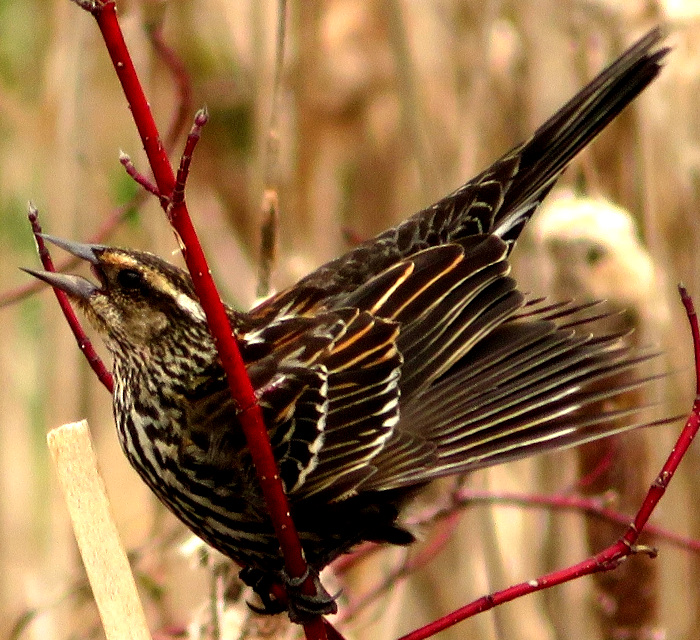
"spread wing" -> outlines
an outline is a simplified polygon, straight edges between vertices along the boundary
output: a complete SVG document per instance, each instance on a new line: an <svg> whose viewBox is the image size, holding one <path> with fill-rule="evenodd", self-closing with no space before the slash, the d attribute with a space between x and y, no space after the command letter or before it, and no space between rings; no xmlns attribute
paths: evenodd
<svg viewBox="0 0 700 640"><path fill-rule="evenodd" d="M594 418L581 409L617 397L651 380L638 371L654 354L632 352L621 335L593 336L586 326L598 317L596 307L579 307L570 304L550 305L526 301L509 276L508 244L496 236L473 236L468 246L444 245L424 250L388 269L339 301L348 308L362 309L339 340L333 343L318 360L327 375L327 409L322 445L316 455L315 466L293 490L303 497L324 493L337 501L358 491L385 490L423 483L440 476L467 471L548 450L575 445L645 424L645 407L600 412Z"/></svg>
<svg viewBox="0 0 700 640"><path fill-rule="evenodd" d="M307 316L285 316L241 336L249 374L256 388L287 492L293 500L314 497L337 501L361 491L384 490L424 483L439 476L457 473L552 449L570 446L645 424L642 407L598 413L594 418L579 410L616 397L651 380L637 371L654 354L634 353L619 335L593 337L586 325L596 318L596 309L528 302L509 277L508 244L495 235L473 236L462 244L448 244L426 249L388 269L338 300L341 308ZM216 403L231 412L226 386L193 402L192 420L214 417Z"/></svg>

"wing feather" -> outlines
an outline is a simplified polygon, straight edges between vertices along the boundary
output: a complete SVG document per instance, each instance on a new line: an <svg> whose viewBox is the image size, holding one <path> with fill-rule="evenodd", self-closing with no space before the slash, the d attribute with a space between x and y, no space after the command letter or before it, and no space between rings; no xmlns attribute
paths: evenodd
<svg viewBox="0 0 700 640"><path fill-rule="evenodd" d="M375 464L381 471L370 478L364 489L391 489L450 474L459 473L552 449L572 446L645 424L646 407L640 406L627 410L602 410L592 417L579 410L588 406L607 404L623 394L648 383L657 377L630 375L656 356L651 352L634 353L617 335L597 337L579 332L553 321L532 319L528 323L518 319L509 321L496 329L440 380L434 383L422 399L404 404L401 420L397 428L402 437L388 442ZM427 440L435 444L435 450L430 456L410 465L405 453L405 439L413 437L420 443ZM571 305L569 312L574 314L579 310Z"/></svg>

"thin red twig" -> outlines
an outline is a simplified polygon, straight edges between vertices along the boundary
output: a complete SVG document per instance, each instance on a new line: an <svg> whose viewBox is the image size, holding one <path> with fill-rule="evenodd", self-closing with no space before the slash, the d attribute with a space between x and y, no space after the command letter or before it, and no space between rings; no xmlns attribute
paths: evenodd
<svg viewBox="0 0 700 640"><path fill-rule="evenodd" d="M187 126L192 109L193 91L190 77L184 64L177 54L163 39L161 25L157 25L147 29L150 40L157 54L169 70L176 85L178 94L177 107L166 137L166 147L175 143L180 134Z"/></svg>
<svg viewBox="0 0 700 640"><path fill-rule="evenodd" d="M111 394L113 392L114 384L112 375L103 362L85 333L70 303L67 295L59 289L54 289L57 300L67 322L76 339L79 347L98 378ZM38 218L38 211L30 202L28 216L37 245L38 253L45 271L55 272L55 267L44 241L40 235L42 231Z"/></svg>
<svg viewBox="0 0 700 640"><path fill-rule="evenodd" d="M120 150L119 161L125 169L128 175L147 192L157 197L160 197L160 192L157 186L152 183L149 179L138 171L129 155Z"/></svg>
<svg viewBox="0 0 700 640"><path fill-rule="evenodd" d="M185 189L188 178L193 152L201 137L202 129L208 121L209 117L206 106L198 111L195 117L194 123L187 138L184 150L182 154L176 178L176 183L172 193L170 206L174 207L184 204L185 198Z"/></svg>
<svg viewBox="0 0 700 640"><path fill-rule="evenodd" d="M676 471L680 462L686 453L700 426L700 331L693 303L685 288L681 285L679 289L681 300L684 304L692 332L696 375L696 396L688 419L674 447L659 474L655 479L633 521L619 540L605 550L582 562L562 570L555 571L537 579L515 585L503 590L485 596L400 638L399 640L422 640L433 636L439 632L463 620L501 604L534 592L578 578L582 576L613 569L628 556L637 553L646 553L653 557L656 553L655 549L637 544L638 538Z"/></svg>
<svg viewBox="0 0 700 640"><path fill-rule="evenodd" d="M481 504L496 505L507 507L546 509L552 511L568 511L622 526L629 525L630 516L606 506L607 502L604 498L562 494L545 495L477 490L469 488L461 488L455 492L448 505L421 512L406 522L410 528L420 528L454 516L464 509ZM679 534L660 526L647 524L643 531L649 536L682 550L694 553L700 553L700 540ZM335 574L341 576L355 566L381 550L381 546L375 543L365 543L356 549L353 553L341 556L331 565ZM401 577L406 570L403 566L390 574ZM353 617L344 609L342 618L347 619ZM375 598L378 591L373 589L371 597ZM364 594L361 599L373 599ZM352 607L357 608L359 603L352 603ZM383 580L382 587L386 586Z"/></svg>
<svg viewBox="0 0 700 640"><path fill-rule="evenodd" d="M366 542L356 547L351 553L340 556L331 564L334 574L341 576L351 570L359 563L364 561L369 557L381 551L383 547L378 543L370 542Z"/></svg>
<svg viewBox="0 0 700 640"><path fill-rule="evenodd" d="M117 17L114 0L102 0L94 3L78 2L89 10L95 18L127 100L149 161L162 202L166 199L170 202L165 207L171 223L183 244L183 254L205 314L225 372L233 398L239 408L239 419L247 441L270 516L282 549L287 573L293 578L300 578L307 575L307 567L279 475L255 393L249 379L226 313L212 278L202 249L188 213L184 199L175 198L176 179L122 34ZM319 618L305 626L306 638L321 639L326 637L323 620ZM312 579L309 575L301 587L304 593L314 595L316 590Z"/></svg>
<svg viewBox="0 0 700 640"><path fill-rule="evenodd" d="M104 220L97 231L87 242L94 244L99 244L105 241L132 210L139 207L141 203L145 200L146 192L139 190L137 194L127 203L119 206ZM33 278L31 282L5 291L0 294L0 309L10 306L44 289L45 284ZM73 257L60 260L55 268L57 271L64 272L79 264L82 260Z"/></svg>
<svg viewBox="0 0 700 640"><path fill-rule="evenodd" d="M163 43L159 27L148 31L155 50L174 78L178 89L177 109L165 138L166 151L171 151L175 143L182 133L187 123L187 115L191 109L192 86L190 78L186 71L182 62L173 50ZM96 233L86 241L90 243L102 243L109 237L129 213L140 206L145 199L146 191L139 190L130 201L117 207L105 219ZM36 280L0 293L0 309L18 302L42 290L45 285ZM80 262L77 258L69 257L58 262L57 270L63 272L73 267ZM142 184L145 189L158 196L157 190L146 177L141 178L150 185ZM77 2L81 6L91 9L93 3ZM132 177L141 184L132 174L120 155L120 160ZM138 173L132 163L134 174Z"/></svg>
<svg viewBox="0 0 700 640"><path fill-rule="evenodd" d="M513 506L520 508L541 508L553 511L570 511L622 526L628 525L631 516L605 506L605 501L598 497L586 497L575 495L558 494L547 495L484 491L469 489L461 489L456 495L449 507L428 513L410 521L410 526L420 526L451 515L457 510L478 504ZM665 528L654 525L646 525L645 533L683 550L700 553L700 540L678 534Z"/></svg>
<svg viewBox="0 0 700 640"><path fill-rule="evenodd" d="M363 594L343 609L340 617L341 621L352 620L361 610L374 603L385 594L396 587L400 581L428 564L438 555L453 538L453 534L459 523L459 512L454 512L447 520L443 520L440 527L433 531L430 539L419 549L418 553L406 555L403 561L396 567L383 576L381 582Z"/></svg>

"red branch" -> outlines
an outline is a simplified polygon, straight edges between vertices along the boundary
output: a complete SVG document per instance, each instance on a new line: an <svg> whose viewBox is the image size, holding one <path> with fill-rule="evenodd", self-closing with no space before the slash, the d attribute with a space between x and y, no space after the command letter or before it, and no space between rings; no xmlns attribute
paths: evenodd
<svg viewBox="0 0 700 640"><path fill-rule="evenodd" d="M125 169L128 176L148 193L157 197L160 197L160 192L157 186L152 183L149 178L140 173L134 164L129 155L120 150L119 161Z"/></svg>
<svg viewBox="0 0 700 640"><path fill-rule="evenodd" d="M163 43L159 27L155 27L149 34L156 53L171 73L177 86L178 94L177 109L165 138L166 151L171 151L175 143L183 132L187 122L187 115L191 111L192 91L191 82L183 63L177 56L173 50ZM130 212L139 207L146 196L146 191L139 190L130 201L115 208L102 223L96 233L88 239L88 243L103 243ZM41 290L45 285L36 279L31 282L0 293L0 308L14 304ZM59 262L58 271L66 271L80 262L78 258L70 257ZM120 160L131 176L130 171L138 173L133 165L127 166L130 161L125 154L121 154ZM91 12L93 4L76 2ZM141 176L133 178L138 182ZM158 195L157 188L152 193ZM142 178L148 183L148 179Z"/></svg>
<svg viewBox="0 0 700 640"><path fill-rule="evenodd" d="M291 578L300 578L307 575L307 567L278 472L259 405L249 378L227 315L212 278L201 246L191 221L185 202L174 192L177 182L152 114L123 37L117 17L114 0L77 0L78 4L89 11L96 20L130 108L150 164L161 199L172 226L182 242L183 254L205 314L225 372L233 398L239 408L238 418L244 431L269 513L283 552L286 570ZM304 626L307 638L321 639L326 637L323 621L320 617L315 621ZM315 594L314 580L309 576L302 586L302 591L310 596Z"/></svg>
<svg viewBox="0 0 700 640"><path fill-rule="evenodd" d="M186 142L181 158L176 178L176 183L172 193L170 206L174 208L185 204L185 190L190 168L193 152L201 137L202 128L208 123L209 116L206 107L201 109L196 113L194 123L188 136Z"/></svg>
<svg viewBox="0 0 700 640"><path fill-rule="evenodd" d="M685 289L681 284L679 291L690 323L693 341L696 375L696 395L689 417L672 451L659 474L655 479L633 521L619 540L605 550L582 562L562 570L555 571L537 579L515 585L508 588L483 597L398 639L401 640L422 640L430 637L447 628L472 616L504 603L531 593L576 579L582 576L614 569L628 556L638 553L646 553L653 557L657 554L655 549L637 544L638 539L649 518L665 491L694 438L700 425L700 334L697 317L692 300Z"/></svg>
<svg viewBox="0 0 700 640"><path fill-rule="evenodd" d="M455 511L447 519L442 521L439 527L435 527L428 540L415 555L406 554L399 566L391 570L382 578L381 582L363 594L356 600L351 601L342 611L339 620L344 621L352 620L361 610L377 602L381 597L397 587L400 581L431 562L453 538L454 533L459 523L459 513ZM374 548L379 548L376 544ZM366 559L366 554L362 559Z"/></svg>
<svg viewBox="0 0 700 640"><path fill-rule="evenodd" d="M54 292L58 301L59 305L80 348L98 378L111 394L114 387L112 374L108 370L85 333L70 303L67 295L61 290L54 288ZM30 202L28 216L37 245L38 254L46 271L55 272L55 268L49 252L41 236L42 230L38 218L38 211Z"/></svg>
<svg viewBox="0 0 700 640"><path fill-rule="evenodd" d="M183 62L172 48L163 41L161 24L147 29L150 40L158 56L169 70L177 88L178 97L177 108L170 126L170 130L166 136L166 147L171 143L175 142L179 134L184 130L188 123L192 109L192 96L193 92L189 75Z"/></svg>
<svg viewBox="0 0 700 640"><path fill-rule="evenodd" d="M569 511L621 526L626 526L629 522L629 515L609 507L610 501L602 497L588 497L560 493L550 494L528 494L506 491L485 491L464 487L456 490L450 497L448 504L429 508L418 513L405 522L409 527L420 529L435 522L452 516L455 512L480 504L546 509L552 511ZM695 553L700 553L700 540L690 537L681 535L670 530L656 525L648 525L644 528L646 533L680 549ZM371 553L380 548L376 543L367 543L350 555L342 556L333 563L334 572L340 574Z"/></svg>

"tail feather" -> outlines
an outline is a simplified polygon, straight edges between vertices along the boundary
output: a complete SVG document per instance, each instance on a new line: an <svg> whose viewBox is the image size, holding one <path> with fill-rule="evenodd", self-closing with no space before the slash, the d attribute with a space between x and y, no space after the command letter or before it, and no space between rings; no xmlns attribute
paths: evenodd
<svg viewBox="0 0 700 640"><path fill-rule="evenodd" d="M663 59L670 49L658 46L664 34L657 28L647 34L573 97L526 141L515 147L483 172L449 195L395 227L361 244L343 256L320 267L291 288L267 300L252 311L254 317L264 320L276 315L310 313L321 307L337 309L347 292L360 287L398 262L404 260L429 247L449 243L462 244L467 251L475 235L495 234L511 246L543 199L572 158L620 113L660 72Z"/></svg>
<svg viewBox="0 0 700 640"><path fill-rule="evenodd" d="M662 61L669 51L668 47L656 48L664 34L657 28L648 33L618 59L603 71L536 131L530 139L507 155L518 157L518 168L505 195L498 215L494 218L493 232L508 241L514 242L532 213L573 157L595 137L633 100L656 78L662 67Z"/></svg>

